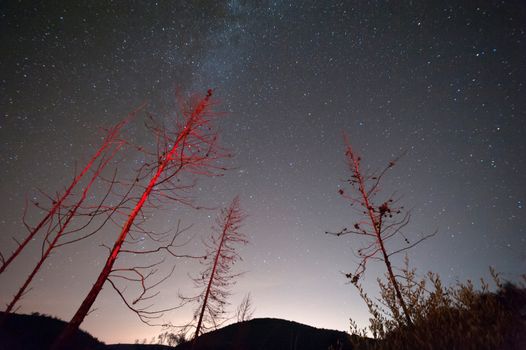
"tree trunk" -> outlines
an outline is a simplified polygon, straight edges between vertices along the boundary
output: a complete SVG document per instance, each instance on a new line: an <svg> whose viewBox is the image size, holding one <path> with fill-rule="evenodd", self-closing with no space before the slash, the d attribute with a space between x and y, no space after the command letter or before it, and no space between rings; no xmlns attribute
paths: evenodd
<svg viewBox="0 0 526 350"><path fill-rule="evenodd" d="M77 311L66 327L56 340L52 346L53 350L63 349L67 347L73 335L76 332L91 308L111 272L122 246L131 228L136 217L140 211L167 165L173 160L179 146L188 136L191 132L196 120L203 112L211 95L211 91L209 91L206 97L201 101L188 119L187 123L181 130L171 149L165 157L160 163L156 172L153 176L138 202L129 216L118 238L115 243L105 264L95 283Z"/></svg>

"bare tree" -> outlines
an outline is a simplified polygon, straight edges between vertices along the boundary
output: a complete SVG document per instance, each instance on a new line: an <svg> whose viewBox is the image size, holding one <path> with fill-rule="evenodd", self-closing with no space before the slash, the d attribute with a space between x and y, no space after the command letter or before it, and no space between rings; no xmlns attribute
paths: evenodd
<svg viewBox="0 0 526 350"><path fill-rule="evenodd" d="M187 342L186 335L184 332L178 333L173 333L166 331L157 336L158 342L157 340L157 344L162 345L166 345L174 347L176 346Z"/></svg>
<svg viewBox="0 0 526 350"><path fill-rule="evenodd" d="M117 238L110 250L109 255L96 281L71 320L53 344L53 349L61 349L68 345L72 335L76 332L91 308L106 281L109 281L118 292L117 286L109 279L113 273L113 277L120 278L115 275L117 270L113 267L132 229L138 230L147 236L152 237L150 233L141 228L140 223L143 218L143 209L149 206L154 208L158 206L160 202L168 200L185 203L188 201L180 194L189 187L180 185L178 176L184 171L196 174L213 175L216 168L212 163L218 157L217 135L210 124L213 116L210 110L212 90L209 90L206 96L192 105L190 110L183 110L183 122L177 122L175 132L171 133L164 127L150 127L157 139L157 149L154 162L150 163L145 172L139 174L135 180L138 184L143 179L147 179L147 184L142 187L142 192L130 207L130 210ZM141 268L154 268L154 264L149 266L129 268L126 272L135 276L129 279L142 285L149 274L141 273ZM146 294L141 293L143 300ZM125 300L124 295L118 294ZM170 251L167 246L165 251Z"/></svg>
<svg viewBox="0 0 526 350"><path fill-rule="evenodd" d="M7 307L4 313L0 319L0 324L4 321L7 316L12 312L16 304L25 293L31 282L46 260L59 243L60 239L67 236L80 231L78 228L68 231L69 226L72 221L81 217L87 217L89 220L80 226L84 229L89 226L95 217L105 212L100 210L108 196L104 196L99 204L87 213L81 213L82 206L92 186L99 177L104 169L120 149L123 143L117 142L109 155L103 155L99 164L96 168L89 181L85 186L80 197L75 204L69 207L63 202L54 215L58 217L55 225L46 225L47 229L42 246L43 250L39 260ZM80 237L77 237L69 242L64 242L62 245L73 242L77 242L91 236L91 234L85 234ZM97 232L101 226L97 224L97 228L92 232ZM110 186L107 193L111 192L112 185ZM50 223L53 219L54 218L50 218ZM61 211L65 211L64 215Z"/></svg>
<svg viewBox="0 0 526 350"><path fill-rule="evenodd" d="M214 228L215 233L211 235L210 240L205 242L208 252L208 256L213 257L213 260L207 259L204 271L197 277L193 279L197 288L202 288L202 292L197 296L189 298L183 298L190 302L196 302L199 306L194 315L194 320L197 320L196 329L193 338L194 343L197 338L204 330L215 329L226 320L224 307L228 304L227 300L231 293L229 288L235 283L235 279L242 273L234 273L232 270L234 264L241 259L236 250L236 245L244 245L248 243L248 240L244 234L239 231L243 220L245 216L239 206L239 198L236 196L228 208L222 209L220 214L217 218Z"/></svg>
<svg viewBox="0 0 526 350"><path fill-rule="evenodd" d="M148 232L141 230L142 234L146 233L151 237L156 237L152 240L158 245L152 249L138 249L125 248L120 250L120 254L130 254L136 256L143 256L148 260L155 259L155 256L164 253L164 256L157 258L156 262L143 265L136 264L132 266L124 267L118 267L114 266L108 276L107 280L119 296L128 309L135 313L141 322L153 326L169 326L163 323L152 323L164 315L164 313L179 308L185 304L180 304L162 309L152 309L151 300L160 293L156 288L171 277L175 269L175 264L172 265L168 273L164 273L161 277L157 277L167 256L182 258L205 259L207 256L197 256L176 253L176 248L181 248L182 244L176 245L175 241L182 234L191 228L191 226L181 228L179 220L174 233L168 233L170 239L163 244L165 235L154 232ZM127 245L141 242L139 240L133 242L127 241Z"/></svg>
<svg viewBox="0 0 526 350"><path fill-rule="evenodd" d="M46 215L33 227L26 222L25 218L27 210L27 205L24 211L23 220L25 226L28 232L27 236L20 242L14 237L13 238L17 244L16 248L8 257L4 257L0 252L0 274L4 272L6 269L36 235L43 227L52 227L54 223L51 223L53 217L59 213L62 208L65 201L71 196L74 189L97 161L107 150L111 146L115 143L121 130L130 120L135 115L144 108L144 104L131 113L119 123L107 130L105 139L100 147L93 155L85 166L78 175L76 175L70 184L63 193L55 198L52 196L46 195L52 204L50 208L45 208L39 203L34 203L36 207L46 212Z"/></svg>
<svg viewBox="0 0 526 350"><path fill-rule="evenodd" d="M252 319L253 314L254 310L251 299L251 295L249 292L248 295L247 293L238 307L237 306L236 312L236 316L237 322L243 322Z"/></svg>
<svg viewBox="0 0 526 350"><path fill-rule="evenodd" d="M346 181L351 186L351 192L347 193L343 188L339 190L340 195L349 201L362 218L353 224L352 228L345 228L338 232L325 232L338 236L349 234L362 238L363 246L356 251L360 261L355 272L346 274L353 284L357 284L360 277L365 272L367 261L372 260L382 261L385 265L388 278L395 291L396 297L405 317L405 321L409 325L413 324L406 302L402 296L399 285L390 260L393 255L407 250L435 234L425 235L411 243L403 231L409 222L410 216L409 212L403 213L403 207L398 205L398 200L390 196L382 200L377 200L378 195L381 194L381 181L388 170L394 166L399 157L389 163L383 170L370 174L364 174L360 167L362 159L356 155L346 137L344 137L346 146L345 156L351 175ZM386 245L389 241L401 235L406 245L389 252Z"/></svg>

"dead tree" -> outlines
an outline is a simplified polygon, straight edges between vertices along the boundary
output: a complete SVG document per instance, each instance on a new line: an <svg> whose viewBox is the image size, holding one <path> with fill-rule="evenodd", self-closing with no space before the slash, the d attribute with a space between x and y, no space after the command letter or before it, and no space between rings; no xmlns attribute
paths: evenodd
<svg viewBox="0 0 526 350"><path fill-rule="evenodd" d="M53 344L52 349L61 349L67 346L71 338L85 318L110 275L117 271L113 267L132 228L140 228L136 222L142 220L142 210L149 205L155 207L159 201L168 200L179 202L188 202L180 193L186 189L178 184L178 177L183 169L187 172L209 175L213 175L216 167L210 162L218 158L217 135L211 127L212 114L210 110L212 103L211 98L213 90L209 90L206 96L193 105L190 111L183 111L183 121L176 123L175 133L169 133L164 127L152 128L157 138L158 147L155 161L150 166L146 174L138 175L135 180L138 184L142 178L150 178L143 187L142 192L137 198L120 230L121 231L110 250L109 255L95 283L68 324ZM139 282L144 281L145 277L141 275L138 267L127 272L135 274Z"/></svg>
<svg viewBox="0 0 526 350"><path fill-rule="evenodd" d="M372 260L379 260L385 264L388 278L394 289L399 304L403 311L405 322L409 325L413 324L406 302L403 298L390 259L393 255L407 250L435 234L425 235L411 243L403 232L410 220L410 216L408 212L403 213L403 207L398 205L393 195L378 201L377 197L381 192L381 181L388 170L392 168L400 157L391 162L380 172L365 174L360 167L361 159L353 150L346 137L344 137L346 146L345 156L351 175L346 181L351 186L351 193L347 193L344 189L339 189L339 194L350 202L351 206L355 207L362 220L355 222L351 228L345 228L338 232L325 232L338 236L350 234L363 239L364 245L356 251L360 261L355 272L346 274L353 284L357 284L360 277L365 272L367 261ZM394 238L399 236L403 238L406 245L390 252L385 244Z"/></svg>
<svg viewBox="0 0 526 350"><path fill-rule="evenodd" d="M4 257L0 252L0 274L4 272L6 269L43 227L50 225L50 221L61 209L64 203L72 194L72 192L85 175L89 172L92 167L96 162L116 140L122 128L128 123L130 119L140 111L144 106L144 104L131 113L127 117L107 131L104 141L97 151L93 155L85 166L76 177L72 181L63 193L55 198L47 196L53 205L49 208L45 209L38 203L34 203L37 207L46 211L46 214L35 227L31 227L25 220L27 205L25 209L23 218L24 224L28 232L27 236L20 242L13 237L17 244L16 248L8 257Z"/></svg>
<svg viewBox="0 0 526 350"><path fill-rule="evenodd" d="M46 232L43 244L43 251L39 260L7 307L4 313L0 319L0 324L13 310L16 304L25 293L31 282L43 264L57 246L61 238L75 232L80 231L78 228L68 232L68 228L71 222L81 216L86 216L89 218L87 223L83 223L82 228L88 227L90 222L96 217L107 196L104 196L100 204L95 208L87 213L80 214L79 209L82 209L82 206L91 188L102 172L108 164L114 157L121 147L123 143L117 143L110 154L102 156L101 161L96 168L89 181L85 186L80 197L74 205L68 208L63 202L56 213L57 219L56 225L48 226L48 231ZM77 237L73 242L77 242L90 236L85 234L81 237ZM62 215L61 210L65 210L67 212ZM93 231L96 232L100 229L100 226ZM110 186L108 192L111 191L112 186Z"/></svg>
<svg viewBox="0 0 526 350"><path fill-rule="evenodd" d="M228 208L222 209L220 214L217 218L214 228L215 233L211 235L210 240L205 243L208 251L208 255L214 259L208 259L204 270L199 277L193 279L197 288L202 288L202 292L198 295L190 298L186 298L187 301L198 303L199 307L194 314L194 318L197 322L193 339L194 343L202 330L215 329L226 320L224 308L230 295L230 288L240 274L232 272L233 265L241 259L236 249L238 245L244 245L248 243L248 239L243 233L239 232L244 216L240 208L238 196L232 202Z"/></svg>
<svg viewBox="0 0 526 350"><path fill-rule="evenodd" d="M237 322L243 322L252 319L253 313L254 313L254 309L252 303L251 294L249 293L247 294L246 294L242 301L239 305L236 310L236 316Z"/></svg>
<svg viewBox="0 0 526 350"><path fill-rule="evenodd" d="M107 279L107 280L126 306L129 309L136 314L140 321L151 326L168 326L164 323L152 323L164 315L164 313L179 308L183 304L161 309L152 309L152 303L144 305L144 302L149 302L160 293L155 289L172 276L176 265L172 265L170 271L159 278L157 276L166 257L162 257L156 262L145 265L137 265L130 267L113 267ZM164 252L174 257L181 258L187 258L204 259L204 256L181 255L174 251L182 246L175 244L175 240L183 233L188 230L191 226L181 228L179 221L174 233L168 233L171 237L167 244L158 244L156 248L145 250L125 249L121 249L120 254L127 254L147 256L153 259L154 256ZM130 283L135 284L136 296L131 295L135 293L128 288ZM159 234L151 231L148 235L155 236L159 236ZM163 239L155 239L155 242L160 243ZM141 232L146 233L143 229Z"/></svg>

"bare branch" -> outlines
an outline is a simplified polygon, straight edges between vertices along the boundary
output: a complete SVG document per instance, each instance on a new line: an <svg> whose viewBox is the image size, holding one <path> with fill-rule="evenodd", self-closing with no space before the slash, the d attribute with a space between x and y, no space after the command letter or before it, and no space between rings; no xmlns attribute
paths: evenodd
<svg viewBox="0 0 526 350"><path fill-rule="evenodd" d="M403 208L397 204L399 200L394 198L394 194L385 200L376 202L376 197L381 193L380 188L381 182L388 170L392 168L405 153L397 157L379 172L368 175L363 173L361 169L361 159L353 150L345 134L344 137L346 149L345 155L351 176L346 182L352 187L349 192L342 188L338 191L341 196L350 202L351 206L359 208L359 213L364 219L354 224L351 229L345 228L337 232L325 232L329 234L339 236L351 234L355 237L362 237L367 243L356 251L356 255L360 260L354 273L345 274L356 286L359 279L366 269L367 262L371 260L381 261L385 264L387 275L396 295L396 299L403 312L407 326L413 323L395 275L389 258L393 255L410 249L436 233L425 236L412 243L402 231L408 224L410 220L410 213L404 213L401 219L396 217L402 214ZM408 246L389 253L385 243L400 234Z"/></svg>

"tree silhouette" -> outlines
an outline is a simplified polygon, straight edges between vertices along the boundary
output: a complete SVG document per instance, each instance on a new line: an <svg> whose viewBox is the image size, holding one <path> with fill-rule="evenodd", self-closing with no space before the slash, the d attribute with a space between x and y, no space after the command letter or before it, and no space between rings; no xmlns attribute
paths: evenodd
<svg viewBox="0 0 526 350"><path fill-rule="evenodd" d="M139 173L135 181L139 183L141 179L149 178L141 193L134 202L117 238L110 250L109 255L95 283L68 324L53 345L53 349L61 349L67 346L72 336L76 332L91 308L106 281L115 270L113 267L129 234L133 227L142 230L135 222L142 220L142 211L146 205L155 208L158 203L167 200L171 200L179 202L186 202L179 192L187 188L178 183L182 171L207 175L212 175L217 168L211 162L219 157L217 142L217 135L210 125L213 115L210 110L212 103L211 98L213 90L208 90L207 95L203 98L192 104L190 110L183 110L182 117L182 122L177 122L175 132L171 133L163 127L150 127L157 139L157 149L154 162L149 164L145 172ZM131 280L143 283L147 275L142 275L139 267L133 267L127 270L139 277ZM151 236L148 232L143 231L146 235ZM154 266L145 266L149 268ZM115 287L114 283L110 283Z"/></svg>
<svg viewBox="0 0 526 350"><path fill-rule="evenodd" d="M383 262L386 268L388 279L394 289L397 301L402 309L407 325L413 324L407 304L403 297L390 260L393 255L407 250L435 234L424 235L412 243L408 239L402 231L409 222L411 215L407 212L403 213L403 207L398 205L396 200L391 196L377 202L377 196L381 191L381 181L388 170L392 168L400 157L392 161L380 172L365 175L360 168L361 159L353 150L346 136L344 136L346 147L345 156L351 175L346 181L350 185L352 190L350 194L343 189L339 189L339 194L350 202L351 206L355 207L363 219L353 224L351 229L345 228L338 232L325 232L338 236L350 234L363 238L364 245L356 251L360 261L355 272L346 274L353 284L357 285L359 279L365 271L367 262L371 260L378 260ZM406 246L389 252L386 243L400 235L404 238Z"/></svg>
<svg viewBox="0 0 526 350"><path fill-rule="evenodd" d="M174 347L178 345L186 343L187 341L185 333L173 333L166 331L157 336L158 341L157 344L162 345L164 344L170 346Z"/></svg>
<svg viewBox="0 0 526 350"><path fill-rule="evenodd" d="M243 322L252 319L253 313L254 313L254 309L252 303L251 294L249 293L247 294L246 294L242 301L239 305L236 310L236 316L237 322Z"/></svg>
<svg viewBox="0 0 526 350"><path fill-rule="evenodd" d="M152 306L151 299L161 293L155 289L169 278L173 273L175 269L175 264L171 267L170 271L159 278L156 277L161 269L161 265L166 261L164 257L155 262L144 265L137 264L127 267L113 267L107 279L107 280L129 310L133 311L143 323L149 325L168 326L163 323L153 323L153 321L158 319L163 316L165 312L175 310L183 305L177 305L163 309L158 309L152 310ZM141 230L140 232L149 236L158 245L155 248L146 250L141 248L135 249L121 249L119 254L131 254L137 257L141 255L147 257L152 258L159 253L166 253L174 257L181 258L188 258L203 259L207 257L203 256L193 256L185 254L182 255L175 252L176 248L181 248L182 244L176 245L175 240L183 233L188 230L191 226L181 228L179 221L175 233L161 234ZM124 243L132 244L141 242L140 238L139 240L127 241ZM167 235L171 237L167 243L163 244ZM136 288L128 288L131 284L135 284ZM143 302L149 302L145 306Z"/></svg>
<svg viewBox="0 0 526 350"><path fill-rule="evenodd" d="M199 277L194 278L195 286L202 289L202 293L194 297L188 298L182 298L190 302L197 302L199 306L194 315L194 319L197 320L196 328L193 339L195 341L202 332L202 330L215 329L226 320L224 308L230 295L230 288L240 274L232 272L233 265L241 259L236 250L236 245L244 245L248 243L248 240L244 234L239 231L243 220L245 216L239 206L239 198L235 197L228 208L222 209L220 214L217 218L214 228L215 233L211 235L210 239L206 244L208 251L208 255L214 259L207 259L206 265L204 270Z"/></svg>

